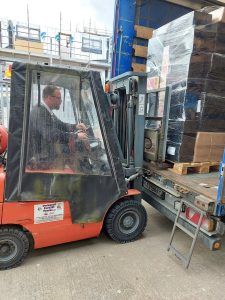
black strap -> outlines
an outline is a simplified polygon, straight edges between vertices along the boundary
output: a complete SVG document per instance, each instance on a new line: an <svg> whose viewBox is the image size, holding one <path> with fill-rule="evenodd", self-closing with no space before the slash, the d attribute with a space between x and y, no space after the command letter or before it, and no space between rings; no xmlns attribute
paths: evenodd
<svg viewBox="0 0 225 300"><path fill-rule="evenodd" d="M63 92L63 113L65 110L65 100L66 90L64 87Z"/></svg>
<svg viewBox="0 0 225 300"><path fill-rule="evenodd" d="M38 108L40 106L41 100L41 96L40 81L40 77L41 75L38 71L37 75L37 79L38 91Z"/></svg>

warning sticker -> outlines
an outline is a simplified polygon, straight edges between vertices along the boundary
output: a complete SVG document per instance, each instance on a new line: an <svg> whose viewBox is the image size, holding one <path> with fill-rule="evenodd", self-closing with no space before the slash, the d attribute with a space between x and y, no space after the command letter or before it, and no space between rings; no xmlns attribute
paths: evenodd
<svg viewBox="0 0 225 300"><path fill-rule="evenodd" d="M144 115L145 103L145 95L143 94L139 94L139 104L138 111L138 115Z"/></svg>
<svg viewBox="0 0 225 300"><path fill-rule="evenodd" d="M175 155L176 148L171 146L170 145L167 149L167 153L171 155Z"/></svg>
<svg viewBox="0 0 225 300"><path fill-rule="evenodd" d="M43 223L57 221L63 220L64 216L64 203L62 202L54 202L56 203L52 203L44 204L34 205L34 224L38 224Z"/></svg>
<svg viewBox="0 0 225 300"><path fill-rule="evenodd" d="M155 76L156 77L151 77L147 78L147 92L152 90L160 88L159 87L159 77Z"/></svg>

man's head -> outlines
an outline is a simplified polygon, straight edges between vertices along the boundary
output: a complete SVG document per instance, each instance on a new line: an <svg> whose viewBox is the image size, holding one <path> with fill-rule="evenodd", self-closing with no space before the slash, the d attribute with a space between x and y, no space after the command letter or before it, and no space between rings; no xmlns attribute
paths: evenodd
<svg viewBox="0 0 225 300"><path fill-rule="evenodd" d="M43 91L43 100L50 109L52 110L56 109L57 110L59 109L62 101L61 97L61 93L59 88L53 85L49 85L45 87Z"/></svg>

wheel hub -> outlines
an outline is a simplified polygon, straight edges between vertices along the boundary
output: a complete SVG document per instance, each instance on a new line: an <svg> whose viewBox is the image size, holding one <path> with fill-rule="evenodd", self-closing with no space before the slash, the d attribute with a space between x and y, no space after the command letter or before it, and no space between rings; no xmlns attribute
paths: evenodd
<svg viewBox="0 0 225 300"><path fill-rule="evenodd" d="M120 216L119 223L119 229L122 233L126 234L130 234L132 233L138 228L140 220L139 215L134 211L128 211L126 212Z"/></svg>
<svg viewBox="0 0 225 300"><path fill-rule="evenodd" d="M132 216L126 216L123 221L123 225L127 228L128 228L133 226L135 220L134 219Z"/></svg>
<svg viewBox="0 0 225 300"><path fill-rule="evenodd" d="M9 250L10 252L10 247L7 245L3 245L1 248L1 253L4 254L8 252Z"/></svg>
<svg viewBox="0 0 225 300"><path fill-rule="evenodd" d="M4 261L5 262L12 259L16 254L17 252L17 246L15 242L10 240L1 240L0 243L0 261Z"/></svg>

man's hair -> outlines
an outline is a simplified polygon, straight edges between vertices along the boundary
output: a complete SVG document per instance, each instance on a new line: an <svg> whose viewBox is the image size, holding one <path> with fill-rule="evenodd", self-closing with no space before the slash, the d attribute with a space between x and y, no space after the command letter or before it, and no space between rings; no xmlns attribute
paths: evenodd
<svg viewBox="0 0 225 300"><path fill-rule="evenodd" d="M43 99L47 98L48 96L52 96L54 94L55 90L60 89L56 86L53 85L50 85L46 86L43 90Z"/></svg>

